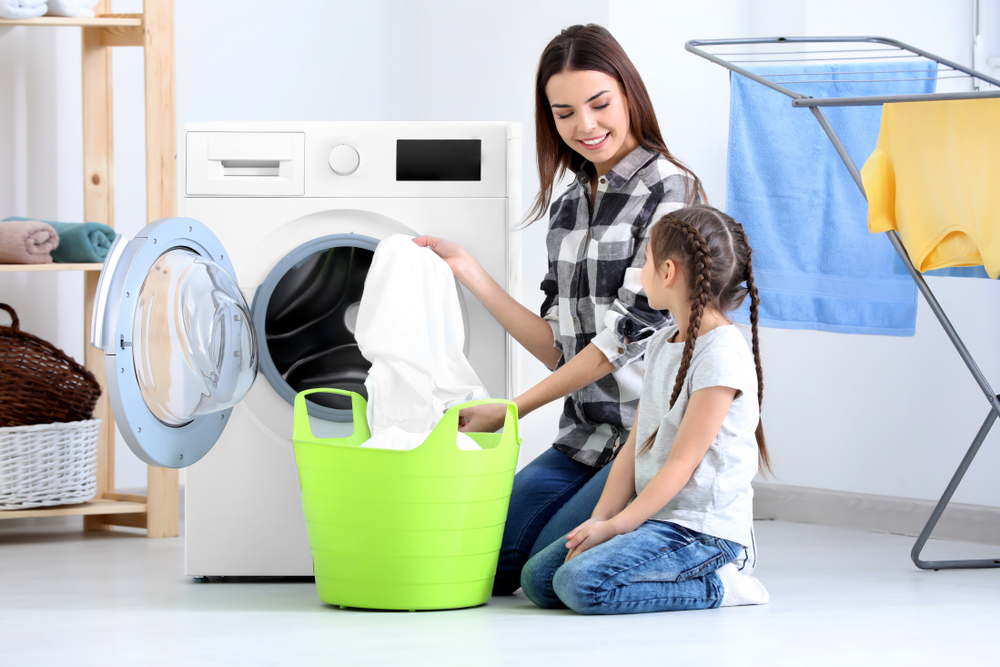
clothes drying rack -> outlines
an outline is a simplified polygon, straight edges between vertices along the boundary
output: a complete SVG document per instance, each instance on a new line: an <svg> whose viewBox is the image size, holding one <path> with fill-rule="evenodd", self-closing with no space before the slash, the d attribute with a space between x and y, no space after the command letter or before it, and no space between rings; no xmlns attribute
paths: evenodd
<svg viewBox="0 0 1000 667"><path fill-rule="evenodd" d="M917 60L929 60L937 63L937 71L929 74L938 81L946 79L971 79L974 89L985 83L1000 87L1000 81L948 60L895 40L877 37L775 37L740 39L693 40L686 42L686 50L790 97L792 107L807 108L813 114L834 146L861 192L865 194L861 174L823 112L822 107L869 106L888 103L975 99L1000 97L1000 88L957 92L854 97L813 98L794 91L795 83L826 83L834 81L830 73L805 72L759 75L738 65L787 63L818 64L865 61L874 63L875 67L864 74L895 74L893 63ZM913 265L895 230L886 234L920 291L983 392L990 406L989 413L911 550L911 558L917 567L923 569L1000 568L1000 559L981 559L925 561L919 557L922 550L996 419L1000 416L1000 397L994 392L923 278ZM723 52L708 53L704 48L726 47Z"/></svg>

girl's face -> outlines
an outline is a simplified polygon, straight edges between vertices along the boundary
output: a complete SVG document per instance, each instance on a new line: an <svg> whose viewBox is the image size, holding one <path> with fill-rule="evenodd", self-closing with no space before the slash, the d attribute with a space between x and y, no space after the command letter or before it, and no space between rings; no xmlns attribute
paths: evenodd
<svg viewBox="0 0 1000 667"><path fill-rule="evenodd" d="M626 155L639 145L630 128L627 101L617 80L601 72L586 70L582 71L567 71L551 76L545 87L546 96L550 104L556 127L561 137L570 147L595 165L599 175L605 174Z"/></svg>
<svg viewBox="0 0 1000 667"><path fill-rule="evenodd" d="M659 310L676 310L686 287L686 282L683 276L679 274L677 264L672 260L665 260L656 265L650 244L646 244L646 260L640 274L640 281L650 307Z"/></svg>

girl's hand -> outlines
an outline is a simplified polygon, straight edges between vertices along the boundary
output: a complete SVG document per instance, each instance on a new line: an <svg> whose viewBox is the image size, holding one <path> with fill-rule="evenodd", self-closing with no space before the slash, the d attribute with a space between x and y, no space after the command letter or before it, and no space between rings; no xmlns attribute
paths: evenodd
<svg viewBox="0 0 1000 667"><path fill-rule="evenodd" d="M431 236L421 236L413 240L418 246L430 248L449 265L454 275L461 281L467 273L468 266L476 261L471 256L460 244Z"/></svg>
<svg viewBox="0 0 1000 667"><path fill-rule="evenodd" d="M564 563L587 550L609 540L623 532L610 520L603 520L591 518L582 524L568 534L566 546L568 551Z"/></svg>
<svg viewBox="0 0 1000 667"><path fill-rule="evenodd" d="M459 412L459 432L494 432L503 427L508 407L504 404L486 404L463 409Z"/></svg>

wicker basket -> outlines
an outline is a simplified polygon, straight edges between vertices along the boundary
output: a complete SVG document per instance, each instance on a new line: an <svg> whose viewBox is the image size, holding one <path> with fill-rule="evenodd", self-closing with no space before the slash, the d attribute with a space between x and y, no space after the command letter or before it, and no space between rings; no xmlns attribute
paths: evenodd
<svg viewBox="0 0 1000 667"><path fill-rule="evenodd" d="M11 315L13 321L10 327L0 326L0 427L20 426L58 422L73 422L91 419L95 405L101 393L100 386L92 373L50 343L19 329L19 320L13 308L0 302L0 307Z"/></svg>
<svg viewBox="0 0 1000 667"><path fill-rule="evenodd" d="M97 490L97 448L101 419L83 421L0 428L0 511L86 502L93 498Z"/></svg>

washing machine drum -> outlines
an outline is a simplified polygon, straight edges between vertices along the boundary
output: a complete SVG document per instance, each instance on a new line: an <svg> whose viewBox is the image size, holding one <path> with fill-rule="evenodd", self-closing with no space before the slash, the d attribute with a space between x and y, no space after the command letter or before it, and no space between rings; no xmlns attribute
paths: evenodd
<svg viewBox="0 0 1000 667"><path fill-rule="evenodd" d="M262 331L258 329L262 353L268 360L264 365L264 374L279 393L292 395L307 389L327 387L349 390L367 396L364 385L371 363L362 356L354 336L355 326L366 277L375 251L369 239L355 238L329 240L329 245L298 261L291 256L279 265L262 288L254 305L255 312L260 309L263 315ZM323 393L315 402L334 410L350 410L350 400L342 397Z"/></svg>

